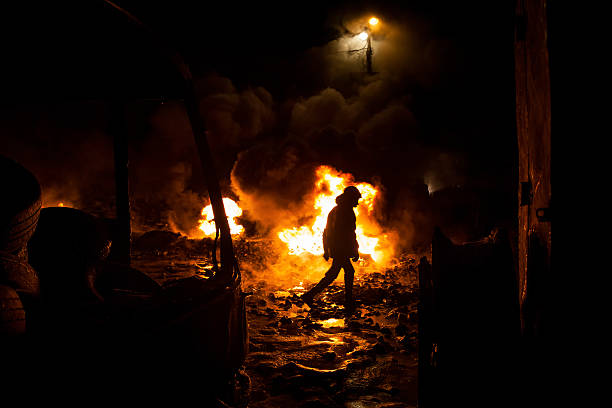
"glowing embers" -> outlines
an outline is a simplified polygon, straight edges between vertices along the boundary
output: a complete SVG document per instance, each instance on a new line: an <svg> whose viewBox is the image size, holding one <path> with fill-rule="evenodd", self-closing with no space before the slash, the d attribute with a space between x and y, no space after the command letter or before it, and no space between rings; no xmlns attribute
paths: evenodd
<svg viewBox="0 0 612 408"><path fill-rule="evenodd" d="M229 198L223 198L223 202L228 220L231 235L239 235L244 231L244 227L236 222L235 218L241 216L243 212L236 202L235 202ZM216 235L216 231L213 212L211 204L202 209L201 214L204 218L199 221L199 229L204 232L205 235L213 237Z"/></svg>
<svg viewBox="0 0 612 408"><path fill-rule="evenodd" d="M355 210L357 221L356 233L360 254L369 255L376 263L384 257L385 248L390 247L386 242L387 236L380 233L380 228L373 216L374 205L379 195L378 189L368 183L352 183L353 176L349 174L344 174L328 166L320 166L316 171L317 181L314 187L314 211L316 216L312 225L305 225L281 230L278 234L279 239L287 244L289 255L300 255L306 253L317 255L323 255L322 234L327 222L327 216L336 204L335 198L342 193L345 187L352 185L358 188L362 196Z"/></svg>
<svg viewBox="0 0 612 408"><path fill-rule="evenodd" d="M320 324L325 328L340 327L344 327L345 323L345 319L343 318L330 318L325 320L319 321Z"/></svg>
<svg viewBox="0 0 612 408"><path fill-rule="evenodd" d="M303 281L301 281L300 280L299 285L294 286L292 289L292 290L297 291L304 291L305 289L303 285Z"/></svg>

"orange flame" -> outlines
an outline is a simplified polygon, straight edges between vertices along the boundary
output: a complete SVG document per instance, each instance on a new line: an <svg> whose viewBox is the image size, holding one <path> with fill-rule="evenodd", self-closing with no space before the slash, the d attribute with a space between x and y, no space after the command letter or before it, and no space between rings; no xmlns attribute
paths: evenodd
<svg viewBox="0 0 612 408"><path fill-rule="evenodd" d="M238 217L242 215L243 211L236 202L229 198L223 198L223 202L230 227L230 231L232 235L238 235L242 233L245 228L241 225L236 223L235 217ZM201 214L204 218L199 221L199 229L207 236L216 236L216 229L212 207L212 205L208 205L202 209Z"/></svg>
<svg viewBox="0 0 612 408"><path fill-rule="evenodd" d="M381 229L373 219L372 214L376 200L379 195L378 189L368 183L351 184L352 174L343 174L328 166L321 166L316 170L317 179L315 190L317 194L314 201L314 208L318 213L313 224L309 226L302 226L282 230L278 234L279 239L288 245L289 254L296 255L307 253L315 255L323 255L322 234L327 222L327 216L336 204L335 199L349 185L355 185L363 195L355 212L357 219L356 233L360 254L367 254L376 262L382 261L388 246L386 233L374 237L364 231L377 232Z"/></svg>
<svg viewBox="0 0 612 408"><path fill-rule="evenodd" d="M76 208L73 203L63 200L65 201L58 201L57 204L55 204L56 207L61 207ZM53 204L49 205L48 206L52 207L53 205ZM42 206L45 207L47 206Z"/></svg>

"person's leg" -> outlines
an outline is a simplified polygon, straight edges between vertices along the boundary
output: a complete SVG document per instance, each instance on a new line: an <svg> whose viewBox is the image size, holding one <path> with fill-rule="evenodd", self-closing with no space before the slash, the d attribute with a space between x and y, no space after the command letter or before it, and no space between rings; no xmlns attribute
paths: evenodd
<svg viewBox="0 0 612 408"><path fill-rule="evenodd" d="M354 309L353 296L353 286L355 270L349 258L342 264L344 270L345 292L345 311L352 314Z"/></svg>
<svg viewBox="0 0 612 408"><path fill-rule="evenodd" d="M301 297L310 307L314 297L320 293L321 291L335 280L339 274L340 270L342 267L342 263L340 259L334 258L331 266L322 279L312 288Z"/></svg>

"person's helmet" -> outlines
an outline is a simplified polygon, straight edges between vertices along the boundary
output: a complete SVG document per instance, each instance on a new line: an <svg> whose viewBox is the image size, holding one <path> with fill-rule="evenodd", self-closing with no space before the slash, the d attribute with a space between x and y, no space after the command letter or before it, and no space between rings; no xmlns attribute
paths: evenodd
<svg viewBox="0 0 612 408"><path fill-rule="evenodd" d="M360 191L354 186L349 186L344 189L343 194L347 196L348 197L355 198L353 199L358 200L362 197Z"/></svg>

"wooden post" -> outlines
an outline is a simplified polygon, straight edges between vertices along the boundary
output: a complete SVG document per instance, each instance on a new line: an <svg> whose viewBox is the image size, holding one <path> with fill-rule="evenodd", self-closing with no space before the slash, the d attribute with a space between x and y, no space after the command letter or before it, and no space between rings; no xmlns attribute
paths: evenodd
<svg viewBox="0 0 612 408"><path fill-rule="evenodd" d="M131 260L131 222L129 188L129 170L128 147L128 137L125 116L125 103L118 101L114 101L110 107L113 139L115 180L116 220L117 220L114 241L112 245L114 254L116 260L124 264L129 265Z"/></svg>
<svg viewBox="0 0 612 408"><path fill-rule="evenodd" d="M551 222L550 218L551 196L551 90L548 47L547 4L544 0L531 1L516 0L515 62L516 110L518 145L518 163L519 181L521 186L518 211L518 269L519 295L523 333L532 336L537 336L544 317L544 305L547 301L543 288L551 283L550 267L551 249Z"/></svg>

